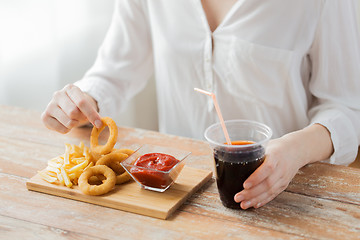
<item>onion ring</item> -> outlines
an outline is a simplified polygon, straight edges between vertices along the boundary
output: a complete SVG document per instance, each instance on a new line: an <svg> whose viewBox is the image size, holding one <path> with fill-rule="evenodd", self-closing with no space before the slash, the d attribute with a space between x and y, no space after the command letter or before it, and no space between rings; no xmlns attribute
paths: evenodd
<svg viewBox="0 0 360 240"><path fill-rule="evenodd" d="M109 117L105 117L101 119L101 120L103 124L101 128L99 128L93 127L92 131L91 132L90 142L91 150L92 152L98 155L102 155L110 153L116 143L118 135L118 129L115 122ZM108 126L110 133L110 135L105 145L99 145L98 142L98 138L100 133L104 130L105 126Z"/></svg>
<svg viewBox="0 0 360 240"><path fill-rule="evenodd" d="M116 183L117 185L122 184L130 180L131 178L131 177L128 172L125 171L125 172L121 174L116 176Z"/></svg>
<svg viewBox="0 0 360 240"><path fill-rule="evenodd" d="M115 148L111 151L114 152L118 152L126 154L129 156L133 154L134 152L134 150L128 149L123 148L125 149L115 149Z"/></svg>
<svg viewBox="0 0 360 240"><path fill-rule="evenodd" d="M103 156L96 153L92 152L90 154L91 158L90 159L94 164L95 165L98 160Z"/></svg>
<svg viewBox="0 0 360 240"><path fill-rule="evenodd" d="M90 195L101 195L106 193L113 189L116 183L116 175L113 170L108 167L104 165L97 165L99 166L94 166L89 168L80 175L78 182L80 190L85 194ZM98 176L96 175L101 175L105 176L106 179L99 185L90 185L89 182L90 177L94 176Z"/></svg>
<svg viewBox="0 0 360 240"><path fill-rule="evenodd" d="M102 184L102 180L105 180L105 177L102 175L98 175L96 176L92 176L88 179L88 183L91 185L100 185Z"/></svg>
<svg viewBox="0 0 360 240"><path fill-rule="evenodd" d="M120 165L120 161L121 162L127 158L128 156L127 154L121 153L117 151L115 151L101 157L96 163L96 165L105 165L109 167L117 174L123 173L124 171L123 167Z"/></svg>
<svg viewBox="0 0 360 240"><path fill-rule="evenodd" d="M110 153L102 157L97 161L96 165L105 165L111 168L116 174L116 184L121 184L126 182L130 180L131 176L126 172L120 164L120 163L128 157L128 155L124 153L121 153L121 150L117 150ZM129 152L131 151L133 152L134 151L128 149L125 151ZM102 176L98 176L100 180Z"/></svg>
<svg viewBox="0 0 360 240"><path fill-rule="evenodd" d="M117 175L121 174L125 172L125 170L120 164L121 161L113 163L115 162L110 163L110 167L114 170ZM118 153L125 154L127 155L126 159L129 156L134 153L134 151L130 149L114 149L113 148L112 153ZM125 160L124 158L122 161ZM119 184L121 183L116 183Z"/></svg>

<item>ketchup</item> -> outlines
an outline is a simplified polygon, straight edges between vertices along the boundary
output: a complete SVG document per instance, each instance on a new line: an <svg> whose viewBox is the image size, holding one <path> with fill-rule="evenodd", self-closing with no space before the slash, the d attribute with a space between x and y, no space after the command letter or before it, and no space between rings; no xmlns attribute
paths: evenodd
<svg viewBox="0 0 360 240"><path fill-rule="evenodd" d="M163 173L168 171L179 162L176 158L170 155L161 153L149 153L139 157L135 162L134 165L140 167L147 168L145 169L133 167L130 170L130 171L136 179L144 185L151 187L158 188L166 188L170 184L172 180L167 173Z"/></svg>

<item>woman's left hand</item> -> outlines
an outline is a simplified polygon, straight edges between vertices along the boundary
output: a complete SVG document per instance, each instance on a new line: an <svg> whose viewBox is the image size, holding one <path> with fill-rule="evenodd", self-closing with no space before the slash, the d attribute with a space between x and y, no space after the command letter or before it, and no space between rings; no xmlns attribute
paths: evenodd
<svg viewBox="0 0 360 240"><path fill-rule="evenodd" d="M286 139L279 138L270 141L266 149L266 158L262 164L244 183L244 190L238 193L234 196L234 200L240 203L241 208L246 209L250 207L259 208L272 200L286 188L297 172L304 164L297 162L296 157L294 160L294 152L293 148L297 146L292 146Z"/></svg>
<svg viewBox="0 0 360 240"><path fill-rule="evenodd" d="M260 167L244 182L244 190L238 193L234 196L234 200L240 204L241 208L246 209L250 207L258 208L269 202L286 189L289 184L300 168L309 163L324 160L330 157L333 152L333 148L330 134L326 128L319 124L314 124L310 126L298 131L287 134L280 138L269 141L266 150L266 156L264 161Z"/></svg>

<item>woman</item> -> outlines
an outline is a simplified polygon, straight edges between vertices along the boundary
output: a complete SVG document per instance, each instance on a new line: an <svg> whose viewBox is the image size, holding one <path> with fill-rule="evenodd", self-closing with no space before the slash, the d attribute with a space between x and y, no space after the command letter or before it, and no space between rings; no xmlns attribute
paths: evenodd
<svg viewBox="0 0 360 240"><path fill-rule="evenodd" d="M347 164L355 159L360 139L360 42L356 21L356 3L351 0L273 0L269 1L195 0L170 1L165 0L119 0L116 5L112 23L94 65L86 74L82 80L57 92L42 115L43 122L49 128L64 133L88 120L97 127L101 126L100 116L111 116L120 111L127 101L144 87L148 78L155 72L157 87L160 131L195 138L202 138L205 128L216 121L217 117L211 100L193 91L194 86L216 93L225 119L250 119L265 123L274 130L274 139L268 144L265 161L244 183L244 190L234 196L235 201L240 203L242 208L261 207L283 191L300 168L309 163L326 160L334 164Z"/></svg>

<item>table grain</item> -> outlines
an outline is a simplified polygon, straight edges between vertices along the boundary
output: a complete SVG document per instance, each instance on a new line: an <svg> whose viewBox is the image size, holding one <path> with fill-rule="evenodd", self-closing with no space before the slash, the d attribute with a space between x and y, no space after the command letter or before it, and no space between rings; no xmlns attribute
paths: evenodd
<svg viewBox="0 0 360 240"><path fill-rule="evenodd" d="M302 168L284 192L262 208L245 210L234 210L223 207L220 202L214 178L191 197L167 220L158 219L73 200L27 190L26 181L35 175L37 171L45 168L49 159L64 153L64 143L78 144L82 140L89 147L90 128L78 128L65 135L48 130L41 122L39 112L27 109L10 106L0 106L0 239L167 239L343 239L360 239L360 169L353 167L339 166L322 163L315 163ZM213 170L212 152L206 142L142 129L120 126L117 147L125 147L138 146L145 143L173 147L192 152L187 164L195 168ZM102 142L108 136L103 133ZM358 166L356 162L350 166Z"/></svg>

